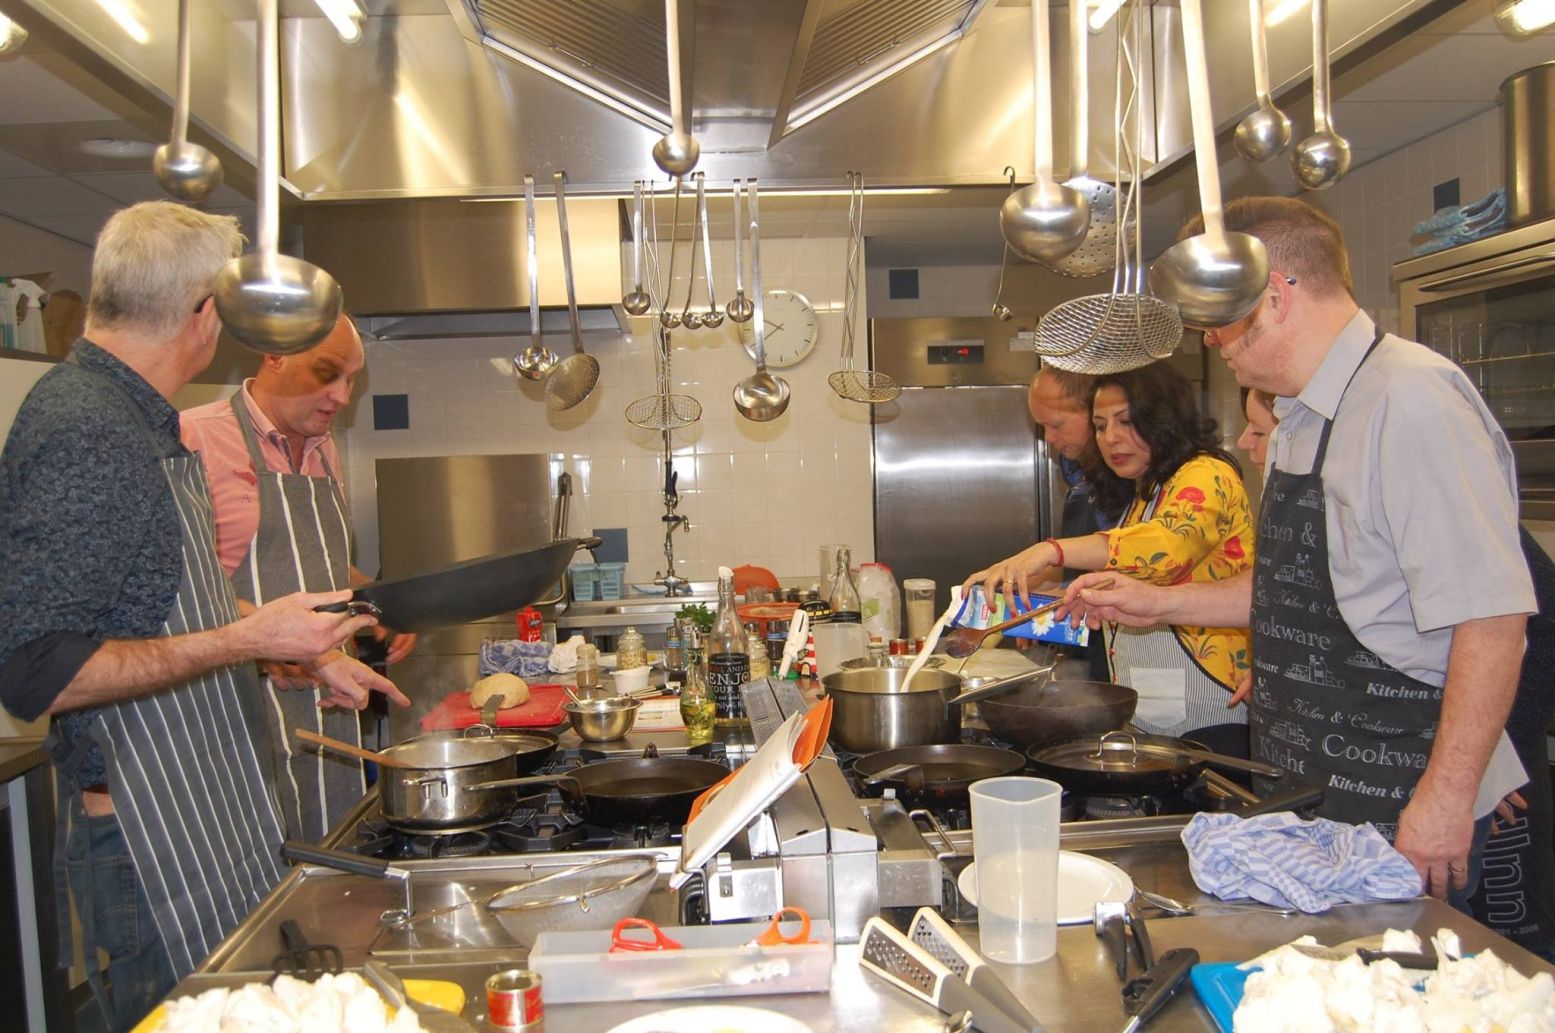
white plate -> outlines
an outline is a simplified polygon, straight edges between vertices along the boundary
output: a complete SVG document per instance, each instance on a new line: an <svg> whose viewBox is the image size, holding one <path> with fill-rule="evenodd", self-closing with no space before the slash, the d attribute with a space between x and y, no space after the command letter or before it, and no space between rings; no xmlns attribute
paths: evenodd
<svg viewBox="0 0 1555 1033"><path fill-rule="evenodd" d="M813 1033L809 1026L785 1014L767 1009L739 1006L710 1005L679 1008L651 1013L613 1027L607 1033Z"/></svg>
<svg viewBox="0 0 1555 1033"><path fill-rule="evenodd" d="M1078 852L1060 851L1057 876L1058 884L1057 925L1089 924L1093 921L1095 904L1103 902L1125 903L1133 896L1134 886L1129 875L1119 867L1107 861ZM976 894L975 862L965 868L958 879L958 887L964 899L975 906Z"/></svg>
<svg viewBox="0 0 1555 1033"><path fill-rule="evenodd" d="M617 655L613 653L601 653L598 657L599 666L603 669L610 671L616 670L618 663ZM664 658L663 651L647 651L646 656L650 667L662 666Z"/></svg>

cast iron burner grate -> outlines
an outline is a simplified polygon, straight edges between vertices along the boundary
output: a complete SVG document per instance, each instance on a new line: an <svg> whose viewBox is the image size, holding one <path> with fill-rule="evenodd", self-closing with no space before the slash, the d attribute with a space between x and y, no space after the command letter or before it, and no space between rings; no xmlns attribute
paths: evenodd
<svg viewBox="0 0 1555 1033"><path fill-rule="evenodd" d="M488 830L446 834L432 833L423 834L409 833L393 828L380 818L365 821L360 827L357 842L348 848L350 852L387 860L410 860L467 857L483 855L490 851L492 836Z"/></svg>

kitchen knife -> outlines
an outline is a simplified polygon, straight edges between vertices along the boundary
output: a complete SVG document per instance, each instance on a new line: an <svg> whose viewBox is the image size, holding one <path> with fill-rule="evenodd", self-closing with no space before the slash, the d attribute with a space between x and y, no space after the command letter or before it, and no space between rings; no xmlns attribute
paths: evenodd
<svg viewBox="0 0 1555 1033"><path fill-rule="evenodd" d="M1199 962L1199 953L1191 948L1176 948L1165 953L1153 967L1123 987L1122 997L1125 1010L1131 1017L1122 1033L1135 1033L1153 1018L1173 997L1186 979L1192 967Z"/></svg>
<svg viewBox="0 0 1555 1033"><path fill-rule="evenodd" d="M1319 960L1338 962L1347 960L1353 956L1359 956L1364 963L1369 965L1385 959L1394 961L1406 969L1426 971L1435 970L1438 966L1438 958L1435 953L1400 951L1387 951L1378 949L1350 947L1329 947L1317 944L1300 944L1292 943L1291 948L1304 955Z"/></svg>

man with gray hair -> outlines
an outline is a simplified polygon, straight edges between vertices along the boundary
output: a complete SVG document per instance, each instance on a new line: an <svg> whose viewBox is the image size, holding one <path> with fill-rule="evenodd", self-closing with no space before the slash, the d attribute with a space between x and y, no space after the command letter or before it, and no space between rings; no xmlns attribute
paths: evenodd
<svg viewBox="0 0 1555 1033"><path fill-rule="evenodd" d="M230 585L217 560L209 498L201 465L181 444L173 396L212 361L219 327L211 292L218 270L242 249L236 221L159 201L122 210L107 222L97 242L85 335L66 361L39 379L19 411L0 459L0 703L22 720L53 716L48 746L58 771L62 817L55 869L70 885L79 913L88 976L112 1030L128 1029L234 928L283 875L278 850L282 835L267 762L255 743L259 692L253 660L313 663L373 621L366 617L316 612L315 606L348 600L349 591L289 594L240 617ZM340 666L322 677L359 707L378 684L370 671ZM99 948L109 954L106 985L99 967Z"/></svg>

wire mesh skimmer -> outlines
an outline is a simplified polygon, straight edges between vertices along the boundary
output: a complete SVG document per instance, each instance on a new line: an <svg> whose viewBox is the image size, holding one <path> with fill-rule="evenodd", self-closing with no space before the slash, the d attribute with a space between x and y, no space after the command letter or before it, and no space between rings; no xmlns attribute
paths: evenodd
<svg viewBox="0 0 1555 1033"><path fill-rule="evenodd" d="M849 234L843 327L839 369L829 375L828 382L835 393L846 400L868 404L880 404L892 401L901 395L901 386L889 375L872 370L856 370L854 362L855 327L861 270L863 263L863 197L862 172L849 172L850 201L849 212Z"/></svg>
<svg viewBox="0 0 1555 1033"><path fill-rule="evenodd" d="M662 318L668 294L673 285L673 254L678 217L681 179L675 180L675 200L671 241L670 283L661 281L656 211L656 197L652 185L648 184L647 200L650 213L651 231L643 233L650 295L650 322L654 343L656 393L633 400L625 409L626 419L634 425L648 430L663 431L681 429L697 422L702 414L702 406L695 397L672 392L671 360L672 346L670 328ZM690 245L694 250L696 243L694 237Z"/></svg>
<svg viewBox="0 0 1555 1033"><path fill-rule="evenodd" d="M1113 288L1110 294L1088 295L1059 304L1039 319L1034 347L1045 363L1060 369L1087 374L1109 374L1137 368L1172 355L1184 334L1176 308L1144 291L1145 266L1142 253L1140 162L1144 131L1139 92L1139 55L1144 53L1144 23L1137 0L1131 0L1118 34L1118 65L1115 96L1115 144L1120 158L1116 183L1119 205ZM1125 164L1130 172L1126 188L1121 177ZM1132 119L1132 140L1126 127Z"/></svg>

